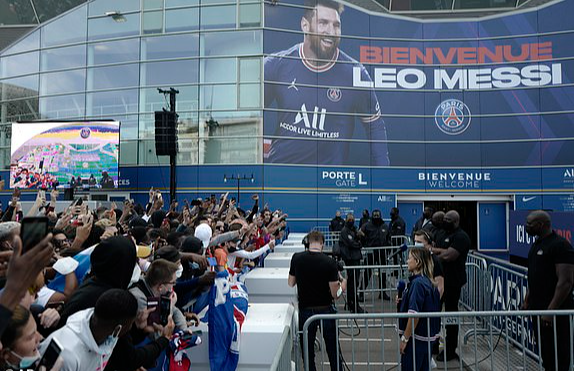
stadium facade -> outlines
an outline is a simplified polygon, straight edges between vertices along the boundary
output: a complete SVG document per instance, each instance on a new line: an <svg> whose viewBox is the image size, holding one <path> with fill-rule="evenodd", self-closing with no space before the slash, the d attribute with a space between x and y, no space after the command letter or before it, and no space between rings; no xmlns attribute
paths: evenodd
<svg viewBox="0 0 574 371"><path fill-rule="evenodd" d="M283 0L264 3L257 0L95 0L80 5L42 24L0 53L0 165L3 179L9 178L11 122L33 120L88 120L111 119L120 121L120 176L117 193L145 203L150 186L169 188L169 157L155 155L154 112L168 105L156 88L176 88L179 119L177 167L178 198L194 198L229 191L248 207L250 193L261 192L265 203L289 212L291 229L302 230L327 223L337 210L359 213L364 209L381 209L384 216L396 204L410 227L421 214L423 205L459 209L476 246L483 250L506 250L514 232L508 222L512 210L544 208L556 211L574 211L574 20L574 0L538 2L477 1L489 9L458 13L467 1L435 1L438 10L420 13L414 0L393 13L384 1L351 1L340 15L340 37L317 37L314 42L328 50L320 64L305 55L304 29L302 0ZM0 196L6 205L10 195L6 190ZM336 43L339 47L335 55L327 53Z"/></svg>

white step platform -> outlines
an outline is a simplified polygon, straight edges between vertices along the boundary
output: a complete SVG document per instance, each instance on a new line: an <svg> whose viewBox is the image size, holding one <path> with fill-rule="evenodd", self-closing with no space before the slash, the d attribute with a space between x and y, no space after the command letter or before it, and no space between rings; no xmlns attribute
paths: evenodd
<svg viewBox="0 0 574 371"><path fill-rule="evenodd" d="M244 276L244 282L247 287L249 294L249 299L250 303L296 303L297 297L295 287L289 287L288 282L289 268L258 268L251 271Z"/></svg>
<svg viewBox="0 0 574 371"><path fill-rule="evenodd" d="M290 240L296 240L300 242L301 242L303 238L308 234L306 233L290 233L287 239Z"/></svg>
<svg viewBox="0 0 574 371"><path fill-rule="evenodd" d="M293 253L300 252L304 251L304 246L302 245L285 245L281 244L283 245L278 245L274 248L274 252L277 253Z"/></svg>
<svg viewBox="0 0 574 371"><path fill-rule="evenodd" d="M279 252L275 252L265 257L264 264L265 268L289 268L290 266L291 259L294 253Z"/></svg>
<svg viewBox="0 0 574 371"><path fill-rule="evenodd" d="M289 331L293 321L294 307L289 304L251 304L251 299L245 322L242 327L239 362L237 371L269 370L274 360L283 350L281 341L284 331ZM198 327L193 329L202 331L202 344L193 348L188 351L192 365L191 369L195 371L209 371L209 331L206 323L202 322Z"/></svg>

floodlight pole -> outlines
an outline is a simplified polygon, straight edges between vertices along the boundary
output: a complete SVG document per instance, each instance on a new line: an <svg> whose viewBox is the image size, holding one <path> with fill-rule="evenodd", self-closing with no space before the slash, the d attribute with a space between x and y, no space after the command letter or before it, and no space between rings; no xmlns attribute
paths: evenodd
<svg viewBox="0 0 574 371"><path fill-rule="evenodd" d="M175 140L176 149L175 154L170 155L170 203L176 199L176 189L177 185L176 180L176 168L177 146L177 135L176 136L176 142ZM158 88L159 93L161 93L165 95L169 94L169 112L176 113L176 95L180 92L173 88L166 90ZM177 130L177 113L176 116L176 120L175 124L176 126L175 130L177 134Z"/></svg>

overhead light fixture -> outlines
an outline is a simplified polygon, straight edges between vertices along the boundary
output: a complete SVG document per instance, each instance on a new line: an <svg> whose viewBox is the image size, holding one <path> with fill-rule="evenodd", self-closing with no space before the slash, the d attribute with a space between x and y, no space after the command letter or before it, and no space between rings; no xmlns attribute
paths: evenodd
<svg viewBox="0 0 574 371"><path fill-rule="evenodd" d="M127 19L122 15L120 11L109 11L105 12L105 15L112 18L115 22L122 23L127 21Z"/></svg>

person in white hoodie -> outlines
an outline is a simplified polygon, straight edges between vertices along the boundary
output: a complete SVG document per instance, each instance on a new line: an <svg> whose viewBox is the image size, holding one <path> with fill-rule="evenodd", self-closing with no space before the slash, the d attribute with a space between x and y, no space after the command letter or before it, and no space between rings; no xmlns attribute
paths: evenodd
<svg viewBox="0 0 574 371"><path fill-rule="evenodd" d="M117 289L109 289L98 300L95 307L80 311L69 317L64 327L53 333L43 341L39 349L42 354L54 337L62 347L61 358L63 358L63 364L60 371L82 371L86 370L103 371L107 364L119 337L125 334L131 327L137 315L138 305L136 298L127 290Z"/></svg>

